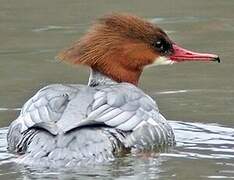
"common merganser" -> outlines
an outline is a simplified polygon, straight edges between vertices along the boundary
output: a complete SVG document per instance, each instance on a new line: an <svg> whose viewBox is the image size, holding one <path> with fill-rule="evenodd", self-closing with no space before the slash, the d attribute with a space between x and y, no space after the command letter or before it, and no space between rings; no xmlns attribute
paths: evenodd
<svg viewBox="0 0 234 180"><path fill-rule="evenodd" d="M86 35L68 49L60 53L58 57L62 60L75 64L80 64L89 66L91 70L88 85L70 84L54 84L43 88L24 104L18 118L10 124L7 138L9 151L19 154L18 162L25 164L52 166L75 166L84 163L94 163L112 160L120 153L125 152L160 149L162 147L167 147L175 145L175 139L172 128L161 114L155 101L141 90L137 87L139 79L144 67L152 65L160 65L171 64L183 61L215 61L220 62L219 57L213 54L196 53L182 48L172 41L162 29L148 21L132 15L126 14L109 14L99 19L90 29Z"/></svg>

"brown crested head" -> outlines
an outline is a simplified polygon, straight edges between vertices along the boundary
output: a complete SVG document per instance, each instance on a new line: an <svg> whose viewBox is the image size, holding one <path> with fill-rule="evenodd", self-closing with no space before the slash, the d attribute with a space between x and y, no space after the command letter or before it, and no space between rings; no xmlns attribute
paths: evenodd
<svg viewBox="0 0 234 180"><path fill-rule="evenodd" d="M58 57L63 60L67 61L74 64L82 64L87 65L119 82L127 82L137 84L144 66L151 64L162 54L169 54L172 49L172 44L165 32L155 25L145 20L135 16L127 14L110 14L99 19L79 41L75 43L68 49L60 53Z"/></svg>
<svg viewBox="0 0 234 180"><path fill-rule="evenodd" d="M174 62L191 61L195 61L199 60L206 61L219 61L218 55L197 53L184 49L173 43L162 29L155 25L145 20L135 16L127 14L115 14L117 13L107 15L97 20L89 30L79 41L75 43L69 48L61 52L58 56L59 59L75 64L81 64L90 66L91 68L104 74L118 82L128 82L137 85L144 66L152 64L160 65L161 64L173 64Z"/></svg>

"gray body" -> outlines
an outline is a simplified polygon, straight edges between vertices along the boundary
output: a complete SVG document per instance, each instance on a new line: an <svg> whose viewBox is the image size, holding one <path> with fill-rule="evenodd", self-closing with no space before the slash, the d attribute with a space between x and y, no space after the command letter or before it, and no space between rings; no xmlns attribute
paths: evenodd
<svg viewBox="0 0 234 180"><path fill-rule="evenodd" d="M91 74L88 85L66 85L58 84L50 85L42 89L35 95L25 103L18 118L10 125L7 139L9 151L21 154L18 162L25 164L31 164L47 166L72 166L79 165L83 163L96 163L106 161L113 160L116 155L123 152L128 152L136 150L150 150L164 146L172 146L174 143L174 134L169 124L160 113L155 101L134 85L127 83L118 83L97 72L91 71Z"/></svg>

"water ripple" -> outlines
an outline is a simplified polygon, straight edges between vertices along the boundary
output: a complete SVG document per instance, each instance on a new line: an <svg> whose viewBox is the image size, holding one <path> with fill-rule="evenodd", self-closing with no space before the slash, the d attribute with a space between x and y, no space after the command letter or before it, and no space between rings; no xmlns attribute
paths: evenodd
<svg viewBox="0 0 234 180"><path fill-rule="evenodd" d="M184 17L164 17L154 18L150 20L153 23L165 24L169 24L174 23L172 24L184 23L182 24L186 23L190 23L192 22L192 23L196 22L209 21L210 19L205 17L191 16L188 16Z"/></svg>
<svg viewBox="0 0 234 180"><path fill-rule="evenodd" d="M152 156L148 158L149 162L145 159L141 160L140 158L134 159L130 156L128 156L124 159L118 159L110 165L106 166L99 166L94 168L95 170L85 168L83 173L81 173L82 167L78 172L74 172L77 176L86 178L90 178L89 176L94 174L94 177L102 177L94 172L98 172L107 173L108 169L111 170L112 166L117 165L119 169L115 171L118 173L123 174L123 169L126 169L127 171L125 175L129 177L136 173L136 167L141 172L142 166L147 167L149 172L152 173L152 178L157 176L164 171L160 168L163 161L171 161L176 160L176 162L181 161L181 159L185 159L193 161L202 160L206 159L209 160L215 160L215 164L224 167L225 165L226 169L221 169L222 171L220 175L213 174L210 176L200 176L210 179L230 179L233 177L229 169L233 168L234 164L230 162L232 162L234 158L234 129L230 127L226 127L222 125L214 123L210 124L176 121L169 121L174 130L176 138L177 144L174 150L173 150L168 153L162 153L156 157ZM9 166L17 169L15 173L19 172L21 173L23 172L27 176L44 177L42 176L51 177L60 175L60 170L59 172L55 171L54 173L50 171L43 174L40 169L33 170L34 174L30 171L24 168L18 169L16 165L12 164L14 161L15 157L7 152L7 147L6 136L8 128L0 128L0 167L7 169ZM160 163L150 164L150 161L158 162ZM126 167L123 162L127 160ZM3 173L7 173L11 173L11 168L9 171ZM122 164L120 167L118 162L118 160ZM137 174L138 177L143 174ZM137 166L138 162L141 166ZM131 169L130 174L129 172L129 168ZM9 110L6 107L5 110ZM69 176L70 173L66 174ZM100 167L101 169L97 171Z"/></svg>
<svg viewBox="0 0 234 180"><path fill-rule="evenodd" d="M170 123L173 128L175 132L176 139L178 151L173 154L163 154L163 156L175 157L196 158L219 159L234 159L234 129L230 127L225 127L221 125L214 123L205 124L203 123L197 123L177 121L170 121Z"/></svg>
<svg viewBox="0 0 234 180"><path fill-rule="evenodd" d="M198 93L202 92L217 93L234 93L234 90L228 90L212 89L181 89L177 90L170 90L164 91L154 92L150 94L161 95L175 94L186 93Z"/></svg>
<svg viewBox="0 0 234 180"><path fill-rule="evenodd" d="M53 25L49 25L47 26L38 28L32 29L33 32L37 32L48 31L63 30L66 30L69 29L67 30L74 29L74 27L68 26L59 26Z"/></svg>
<svg viewBox="0 0 234 180"><path fill-rule="evenodd" d="M0 111L20 111L22 109L20 108L6 108L2 107L1 109L0 107Z"/></svg>

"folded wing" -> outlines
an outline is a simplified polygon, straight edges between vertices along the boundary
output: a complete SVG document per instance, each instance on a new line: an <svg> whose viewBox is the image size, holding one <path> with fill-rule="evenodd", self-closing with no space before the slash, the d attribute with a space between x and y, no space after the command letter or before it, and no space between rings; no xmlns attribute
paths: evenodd
<svg viewBox="0 0 234 180"><path fill-rule="evenodd" d="M87 97L82 93L80 98L84 98L85 103L81 106L85 109L80 110L80 108L75 109L73 108L78 107L78 99L70 102L65 110L63 115L57 124L65 133L75 128L89 125L100 124L116 128L125 131L130 131L138 126L144 121L146 121L152 117L156 120L159 115L158 107L155 102L148 96L139 89L132 85L123 83L117 85L105 87L99 87L94 91L91 99L89 98L91 93ZM77 116L83 112L87 112L78 121ZM74 123L69 123L73 120L74 118ZM74 112L73 116L70 112Z"/></svg>

